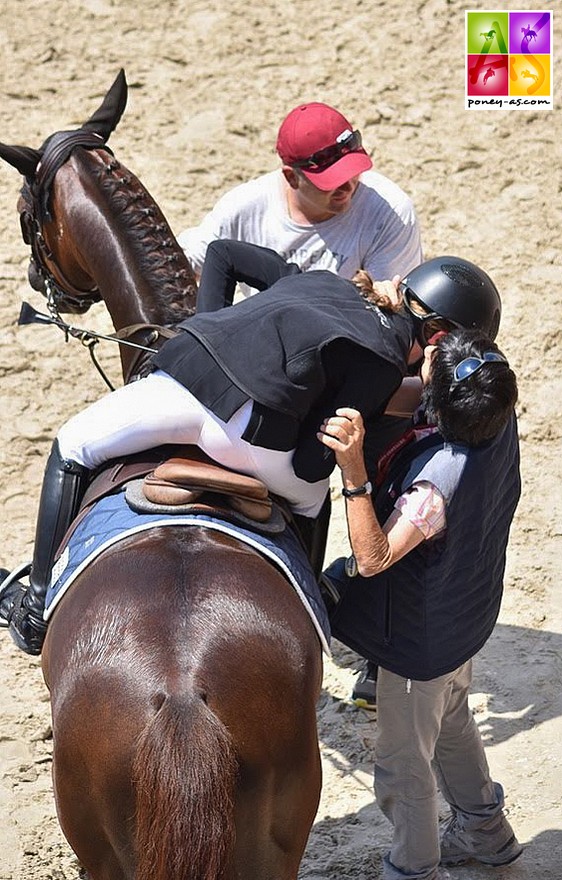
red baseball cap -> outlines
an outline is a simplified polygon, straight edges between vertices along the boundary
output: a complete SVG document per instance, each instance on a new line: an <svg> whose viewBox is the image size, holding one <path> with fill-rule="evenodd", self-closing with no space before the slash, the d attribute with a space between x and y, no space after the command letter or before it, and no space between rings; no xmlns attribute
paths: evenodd
<svg viewBox="0 0 562 880"><path fill-rule="evenodd" d="M355 130L344 116L332 107L324 103L314 102L297 106L290 112L281 125L278 135L276 149L283 163L297 168L318 188L325 191L336 189L351 179L372 167L372 162L361 144L361 134Z"/></svg>

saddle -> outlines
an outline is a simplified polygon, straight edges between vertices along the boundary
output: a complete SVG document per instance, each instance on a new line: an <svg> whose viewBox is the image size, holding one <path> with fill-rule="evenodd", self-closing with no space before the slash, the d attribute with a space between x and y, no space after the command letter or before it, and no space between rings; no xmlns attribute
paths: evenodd
<svg viewBox="0 0 562 880"><path fill-rule="evenodd" d="M295 517L283 499L270 496L266 486L259 480L230 470L215 463L197 447L192 445L167 445L154 448L107 464L97 473L85 492L78 513L64 537L57 554L62 552L79 524L98 500L125 487L125 497L130 507L140 513L185 514L201 514L230 522L262 534L281 534L287 526L292 528L317 574L321 572L330 512L329 495L318 518L319 528L314 530L307 517ZM308 535L304 523L313 531Z"/></svg>
<svg viewBox="0 0 562 880"><path fill-rule="evenodd" d="M225 504L246 517L259 523L267 522L271 516L273 503L266 486L259 480L221 467L211 460L196 447L186 447L186 454L170 458L144 477L143 492L146 499L154 504L162 504L168 506L192 504L205 495L212 495L214 502L224 506Z"/></svg>
<svg viewBox="0 0 562 880"><path fill-rule="evenodd" d="M163 446L128 457L122 461L113 461L96 475L86 491L73 529L95 502L126 485L126 498L130 506L139 512L204 513L247 525L254 525L257 530L281 532L291 515L271 498L265 485L260 480L229 470L214 462L196 446L185 445L181 446Z"/></svg>

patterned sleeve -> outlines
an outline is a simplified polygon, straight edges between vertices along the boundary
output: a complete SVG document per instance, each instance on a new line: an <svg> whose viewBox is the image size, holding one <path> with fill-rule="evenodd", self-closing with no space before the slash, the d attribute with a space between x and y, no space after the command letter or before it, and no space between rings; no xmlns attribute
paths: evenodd
<svg viewBox="0 0 562 880"><path fill-rule="evenodd" d="M400 496L396 502L395 507L414 525L419 529L427 540L435 536L446 528L446 510L445 499L439 490L429 481L421 481L416 483L406 492Z"/></svg>

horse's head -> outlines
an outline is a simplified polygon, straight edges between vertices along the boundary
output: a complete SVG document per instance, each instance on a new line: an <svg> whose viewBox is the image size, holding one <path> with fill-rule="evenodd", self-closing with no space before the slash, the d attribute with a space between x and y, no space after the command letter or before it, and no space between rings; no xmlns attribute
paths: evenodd
<svg viewBox="0 0 562 880"><path fill-rule="evenodd" d="M83 287L71 282L58 260L44 227L52 221L50 210L51 187L56 173L67 160L74 149L79 146L88 149L107 148L106 143L111 133L116 127L126 106L127 96L127 86L124 71L121 70L100 106L80 128L74 131L62 131L51 134L38 149L20 146L11 146L0 143L0 157L17 169L25 179L18 204L23 239L31 248L32 254L28 275L31 286L45 295L52 310L58 312L82 313L101 298L96 286L85 279Z"/></svg>
<svg viewBox="0 0 562 880"><path fill-rule="evenodd" d="M0 145L0 156L15 167L25 179L18 205L24 241L31 247L30 284L46 296L51 317L61 326L60 312L83 313L95 302L103 300L121 340L129 340L121 349L123 373L127 382L139 367L131 351L158 344L166 334L161 328L169 328L195 312L197 288L194 272L160 208L136 176L114 157L106 142L119 120L125 107L127 92L125 77L122 70L99 108L78 130L57 132L49 137L38 150Z"/></svg>

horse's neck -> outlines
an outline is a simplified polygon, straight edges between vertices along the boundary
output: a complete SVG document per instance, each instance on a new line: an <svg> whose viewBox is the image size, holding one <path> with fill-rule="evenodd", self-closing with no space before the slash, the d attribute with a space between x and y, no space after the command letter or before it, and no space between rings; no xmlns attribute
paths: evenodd
<svg viewBox="0 0 562 880"><path fill-rule="evenodd" d="M53 196L53 215L59 228L67 227L65 231L72 246L75 262L96 284L105 303L116 331L137 323L169 325L180 321L195 310L196 284L192 269L156 202L133 174L104 151L77 151L57 174Z"/></svg>

